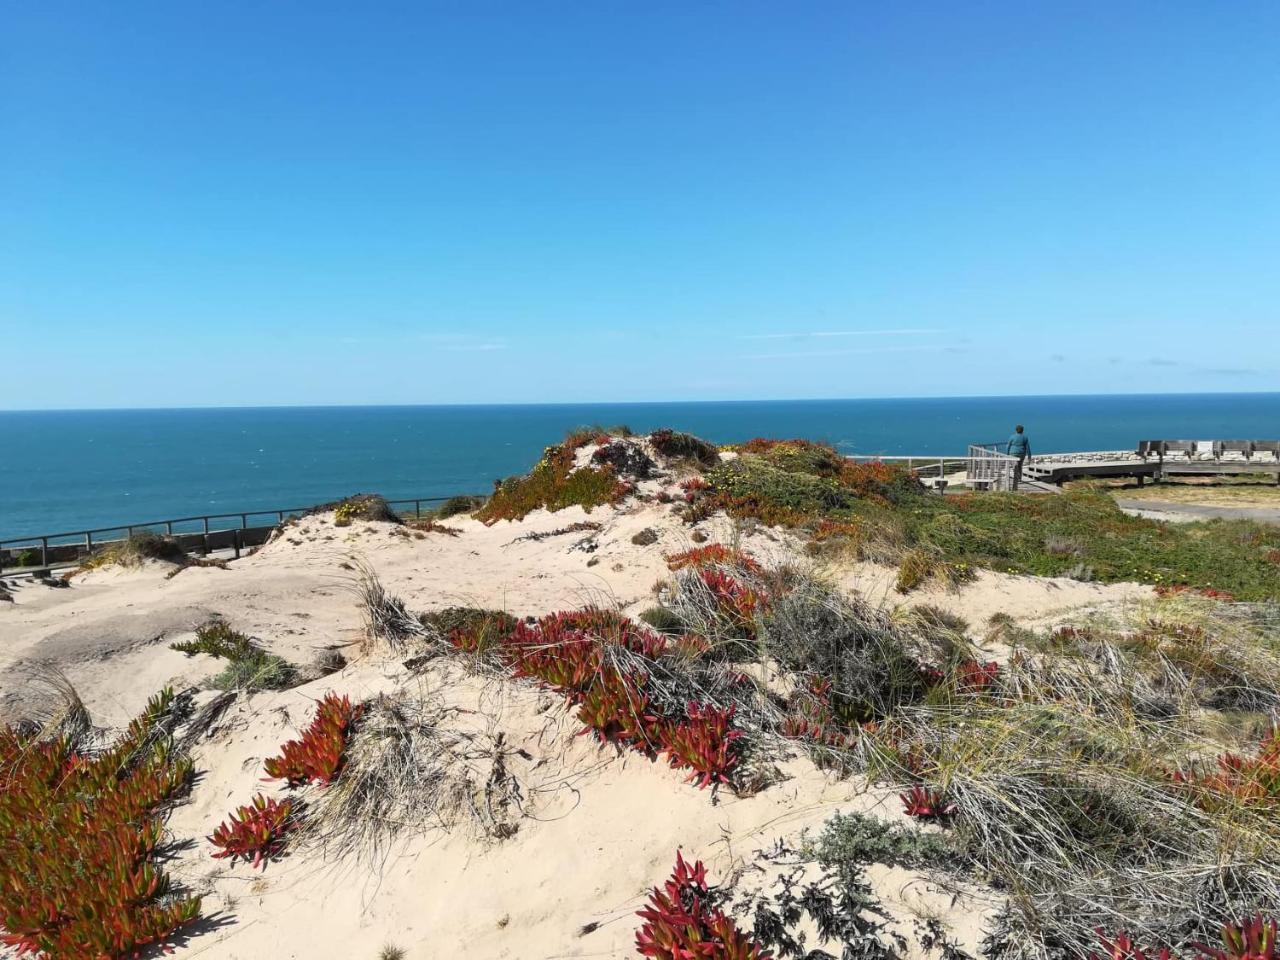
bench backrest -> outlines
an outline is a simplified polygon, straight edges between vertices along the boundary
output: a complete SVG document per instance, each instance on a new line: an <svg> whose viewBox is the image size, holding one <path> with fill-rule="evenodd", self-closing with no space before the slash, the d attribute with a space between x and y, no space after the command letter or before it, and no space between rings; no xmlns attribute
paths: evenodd
<svg viewBox="0 0 1280 960"><path fill-rule="evenodd" d="M1215 442L1215 455L1225 452L1241 452L1247 454L1252 453L1255 449L1255 441L1249 440L1223 440Z"/></svg>

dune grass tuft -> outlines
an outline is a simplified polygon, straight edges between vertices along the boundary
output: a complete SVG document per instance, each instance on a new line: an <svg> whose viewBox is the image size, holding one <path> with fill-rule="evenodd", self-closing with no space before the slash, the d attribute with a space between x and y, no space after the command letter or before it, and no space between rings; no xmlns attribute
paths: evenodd
<svg viewBox="0 0 1280 960"><path fill-rule="evenodd" d="M312 800L308 835L330 857L382 862L397 839L466 825L473 834L489 838L503 838L515 832L519 816L520 788L508 770L501 734L494 738L450 728L451 710L432 706L423 695L403 691L393 696L382 695L368 704L346 746L341 775Z"/></svg>

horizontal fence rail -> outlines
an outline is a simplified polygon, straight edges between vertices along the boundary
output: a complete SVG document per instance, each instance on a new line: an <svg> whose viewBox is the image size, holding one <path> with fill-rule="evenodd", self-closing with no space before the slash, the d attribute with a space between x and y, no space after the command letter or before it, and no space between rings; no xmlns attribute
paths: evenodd
<svg viewBox="0 0 1280 960"><path fill-rule="evenodd" d="M308 506L201 515L0 540L0 570L37 566L46 569L51 563L66 562L89 555L97 547L126 539L144 531L185 539L197 538L199 546L206 548L212 543L214 548L231 547L238 552L241 547L253 545L250 537L233 535L272 530L290 517L298 517L318 507ZM422 504L442 503L454 498L450 495L391 500L385 501L394 510L405 513L411 504L416 517L422 517ZM37 564L12 562L20 555L35 552L40 557ZM272 522L264 524L266 518L275 518Z"/></svg>
<svg viewBox="0 0 1280 960"><path fill-rule="evenodd" d="M962 475L962 482L1003 490L1012 489L1013 469L1018 459L991 449L999 444L986 445L971 445L969 455L893 455L847 454L845 458L861 463L884 462L902 466L918 475L922 480L935 481L940 489L945 488L948 477Z"/></svg>
<svg viewBox="0 0 1280 960"><path fill-rule="evenodd" d="M994 490L1012 490L1018 459L998 449L1000 447L1008 448L1006 444L969 444L967 461L968 465L966 470L969 482L973 485L981 487L986 486Z"/></svg>

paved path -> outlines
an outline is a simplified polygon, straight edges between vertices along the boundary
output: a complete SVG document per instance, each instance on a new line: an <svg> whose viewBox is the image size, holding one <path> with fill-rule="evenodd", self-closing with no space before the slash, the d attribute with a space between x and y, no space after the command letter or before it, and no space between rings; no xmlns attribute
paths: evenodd
<svg viewBox="0 0 1280 960"><path fill-rule="evenodd" d="M1176 522L1186 522L1219 518L1224 519L1245 519L1280 525L1280 508L1258 507L1234 507L1199 505L1155 500L1116 498L1116 502L1121 509L1128 513Z"/></svg>

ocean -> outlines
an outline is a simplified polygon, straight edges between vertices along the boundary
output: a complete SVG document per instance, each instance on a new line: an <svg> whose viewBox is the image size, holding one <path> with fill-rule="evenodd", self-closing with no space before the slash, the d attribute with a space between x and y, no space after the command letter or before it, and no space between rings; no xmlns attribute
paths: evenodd
<svg viewBox="0 0 1280 960"><path fill-rule="evenodd" d="M1015 423L1024 423L1035 452L1132 448L1141 439L1275 438L1280 435L1280 394L1258 394L716 402L570 405L344 407L0 412L0 540L196 515L301 507L359 492L378 492L391 499L488 492L495 479L527 470L548 446L574 426L626 424L638 432L668 426L726 444L761 436L829 440L845 452L865 454L962 454L969 442L994 442L1007 438Z"/></svg>

